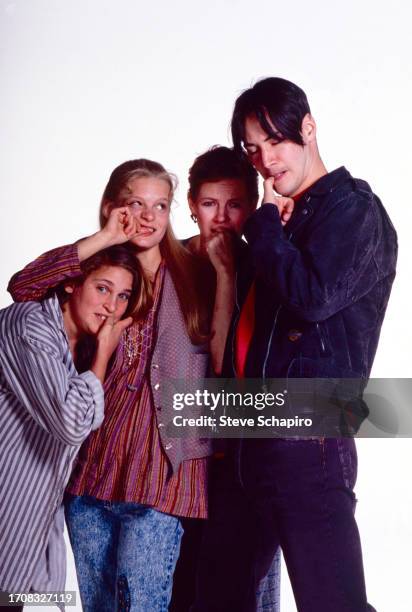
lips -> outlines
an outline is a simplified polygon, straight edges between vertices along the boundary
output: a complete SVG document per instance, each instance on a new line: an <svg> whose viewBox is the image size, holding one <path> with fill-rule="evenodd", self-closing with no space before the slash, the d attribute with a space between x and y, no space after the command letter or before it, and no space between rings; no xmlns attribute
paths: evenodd
<svg viewBox="0 0 412 612"><path fill-rule="evenodd" d="M138 236L148 236L153 234L156 230L155 228L148 226L141 225L140 230L138 233Z"/></svg>
<svg viewBox="0 0 412 612"><path fill-rule="evenodd" d="M107 319L107 315L106 315L99 313L95 313L95 315L99 320L101 322L105 322Z"/></svg>
<svg viewBox="0 0 412 612"><path fill-rule="evenodd" d="M288 170L284 170L284 171L279 172L272 175L274 179L275 182L277 182L282 179L285 175L287 171Z"/></svg>
<svg viewBox="0 0 412 612"><path fill-rule="evenodd" d="M216 233L226 232L231 230L231 226L226 224L222 224L220 225L216 225L211 227L211 233L217 234Z"/></svg>

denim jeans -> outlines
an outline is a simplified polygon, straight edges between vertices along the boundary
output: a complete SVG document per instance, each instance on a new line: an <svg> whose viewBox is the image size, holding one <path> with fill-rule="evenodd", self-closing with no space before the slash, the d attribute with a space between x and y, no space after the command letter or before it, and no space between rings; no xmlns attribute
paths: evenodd
<svg viewBox="0 0 412 612"><path fill-rule="evenodd" d="M256 608L256 587L269 568L279 543L283 551L297 606L298 612L363 612L374 610L367 603L359 535L354 516L356 500L353 489L356 480L357 462L355 445L353 439L317 439L309 440L287 439L252 439L233 442L234 452L223 460L212 487L210 518L206 526L199 563L196 602L193 608L194 612L254 612Z"/></svg>
<svg viewBox="0 0 412 612"><path fill-rule="evenodd" d="M280 612L280 584L281 562L281 554L280 547L278 547L267 574L262 578L258 587L257 598L257 612Z"/></svg>
<svg viewBox="0 0 412 612"><path fill-rule="evenodd" d="M67 495L65 501L66 522L74 555L81 598L84 612L167 612L171 595L173 574L179 551L182 528L177 517L161 513L150 507L135 503L118 503L98 500L92 497Z"/></svg>

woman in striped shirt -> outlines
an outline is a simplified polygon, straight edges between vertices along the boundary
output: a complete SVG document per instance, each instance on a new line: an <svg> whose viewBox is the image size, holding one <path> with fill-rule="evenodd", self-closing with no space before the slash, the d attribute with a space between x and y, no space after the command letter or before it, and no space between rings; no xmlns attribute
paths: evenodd
<svg viewBox="0 0 412 612"><path fill-rule="evenodd" d="M9 288L15 300L38 299L51 287L78 274L80 262L101 248L127 241L131 244L151 286L153 305L144 319L133 323L123 334L105 383L105 425L90 436L82 448L68 490L66 516L75 559L83 607L86 612L124 610L166 612L170 598L173 572L178 555L182 530L179 517L203 518L207 517L207 480L208 460L211 450L209 442L195 436L176 439L171 437L167 427L172 418L172 406L162 404L162 386L165 378L200 379L206 374L208 359L206 342L209 321L200 286L202 282L195 258L174 238L169 221L170 208L176 181L160 164L147 160L133 160L122 164L113 171L103 195L100 210L101 230L76 244L54 250L44 255L13 277Z"/></svg>
<svg viewBox="0 0 412 612"><path fill-rule="evenodd" d="M132 323L132 318L119 319L133 310L140 292L139 306L145 301L143 277L138 273L133 256L126 247L111 247L83 261L76 278L66 281L57 292L41 302L30 302L12 305L0 312L0 482L0 590L11 593L16 592L63 590L65 582L65 551L63 539L62 499L74 459L82 442L103 420L103 382L108 362L125 328ZM81 345L95 337L89 368L81 373L75 368L81 360Z"/></svg>

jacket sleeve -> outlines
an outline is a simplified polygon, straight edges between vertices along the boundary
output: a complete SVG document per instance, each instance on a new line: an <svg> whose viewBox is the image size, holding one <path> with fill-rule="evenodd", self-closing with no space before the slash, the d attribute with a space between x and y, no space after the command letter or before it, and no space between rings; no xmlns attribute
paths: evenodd
<svg viewBox="0 0 412 612"><path fill-rule="evenodd" d="M80 445L88 435L91 429L95 429L102 423L104 410L104 396L102 384L91 371L76 375L71 374L64 363L58 346L51 346L49 337L40 338L40 333L36 336L26 333L22 335L12 335L2 343L1 357L2 373L9 388L36 423L54 437L64 444L76 446Z"/></svg>
<svg viewBox="0 0 412 612"><path fill-rule="evenodd" d="M382 221L373 197L369 198L353 192L327 210L311 218L311 232L298 248L288 238L281 224L277 208L270 204L265 204L252 215L245 225L245 235L249 244L256 273L270 289L277 292L280 301L305 321L320 321L328 318L366 294L379 279L379 270L375 260L375 254L381 239Z"/></svg>
<svg viewBox="0 0 412 612"><path fill-rule="evenodd" d="M48 291L56 286L65 280L71 279L81 274L77 248L77 244L71 244L48 251L30 263L20 271L14 274L10 280L7 288L15 302L35 301L39 301L44 298Z"/></svg>

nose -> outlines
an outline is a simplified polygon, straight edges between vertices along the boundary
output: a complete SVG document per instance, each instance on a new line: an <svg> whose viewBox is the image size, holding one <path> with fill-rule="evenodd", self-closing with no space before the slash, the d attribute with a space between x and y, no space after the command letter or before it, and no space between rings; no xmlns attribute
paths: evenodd
<svg viewBox="0 0 412 612"><path fill-rule="evenodd" d="M155 216L154 217L154 213L152 209L146 205L144 205L142 209L141 216L143 218L148 221L153 221Z"/></svg>
<svg viewBox="0 0 412 612"><path fill-rule="evenodd" d="M273 148L269 146L263 146L261 150L261 158L262 166L267 169L274 163L275 159L275 157L274 148Z"/></svg>
<svg viewBox="0 0 412 612"><path fill-rule="evenodd" d="M225 223L227 220L227 210L225 205L223 204L219 204L216 209L215 220L214 218L215 223Z"/></svg>
<svg viewBox="0 0 412 612"><path fill-rule="evenodd" d="M104 305L105 310L109 313L112 314L116 311L117 305L117 299L116 295L112 294L108 295L107 296Z"/></svg>

